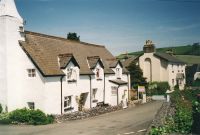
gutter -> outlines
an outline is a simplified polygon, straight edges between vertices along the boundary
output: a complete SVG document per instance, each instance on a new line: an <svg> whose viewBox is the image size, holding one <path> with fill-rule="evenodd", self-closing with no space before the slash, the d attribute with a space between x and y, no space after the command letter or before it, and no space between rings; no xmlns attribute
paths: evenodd
<svg viewBox="0 0 200 135"><path fill-rule="evenodd" d="M63 82L62 83L64 76L61 76L60 80L61 88L61 116L63 113L63 97L62 99L63 95L63 84L62 86Z"/></svg>

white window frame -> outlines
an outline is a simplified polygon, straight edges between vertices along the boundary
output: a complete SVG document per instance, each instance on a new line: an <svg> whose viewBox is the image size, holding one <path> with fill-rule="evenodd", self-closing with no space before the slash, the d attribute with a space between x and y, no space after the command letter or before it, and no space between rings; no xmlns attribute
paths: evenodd
<svg viewBox="0 0 200 135"><path fill-rule="evenodd" d="M36 77L36 69L32 68L33 69L29 68L31 69L27 69L28 74L28 78L29 76L31 78L32 76L32 78L35 77Z"/></svg>
<svg viewBox="0 0 200 135"><path fill-rule="evenodd" d="M64 99L64 103L63 106L64 104L64 109L67 109L72 107L72 96L65 96Z"/></svg>
<svg viewBox="0 0 200 135"><path fill-rule="evenodd" d="M77 79L77 73L75 69L73 68L67 68L67 79L70 81L76 81Z"/></svg>

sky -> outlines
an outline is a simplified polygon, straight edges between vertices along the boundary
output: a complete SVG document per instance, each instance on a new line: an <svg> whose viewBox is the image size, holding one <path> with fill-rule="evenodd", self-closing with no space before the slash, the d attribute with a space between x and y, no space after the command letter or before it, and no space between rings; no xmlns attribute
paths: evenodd
<svg viewBox="0 0 200 135"><path fill-rule="evenodd" d="M117 55L123 53L137 51L141 51L146 40L152 40L155 44L157 48L164 47L171 47L179 45L187 45L196 42L200 42L200 0L15 0L18 10L20 14L26 22L25 29L30 31L43 33L57 36L66 37L69 32L76 32L80 37L81 41L105 46L112 54Z"/></svg>

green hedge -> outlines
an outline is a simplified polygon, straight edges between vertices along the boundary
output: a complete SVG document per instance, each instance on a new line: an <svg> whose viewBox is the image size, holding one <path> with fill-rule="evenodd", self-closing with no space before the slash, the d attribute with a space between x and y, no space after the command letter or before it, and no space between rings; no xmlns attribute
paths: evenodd
<svg viewBox="0 0 200 135"><path fill-rule="evenodd" d="M171 101L173 106L175 106L175 115L171 116L168 117L165 121L163 126L157 127L153 127L151 130L150 135L158 135L174 133L189 134L192 132L193 121L193 115L194 111L192 109L192 101L194 101L196 100L196 96L200 91L198 90L187 90L181 91L177 89L172 93L171 97Z"/></svg>
<svg viewBox="0 0 200 135"><path fill-rule="evenodd" d="M167 90L171 87L169 86L168 82L151 82L150 84L149 82L147 93L148 96L157 95L165 95Z"/></svg>
<svg viewBox="0 0 200 135"><path fill-rule="evenodd" d="M13 111L9 113L0 115L0 124L19 124L21 123L35 125L43 125L53 123L54 119L55 118L51 115L45 115L45 113L44 113L40 110L32 110L25 108L21 109L18 109Z"/></svg>

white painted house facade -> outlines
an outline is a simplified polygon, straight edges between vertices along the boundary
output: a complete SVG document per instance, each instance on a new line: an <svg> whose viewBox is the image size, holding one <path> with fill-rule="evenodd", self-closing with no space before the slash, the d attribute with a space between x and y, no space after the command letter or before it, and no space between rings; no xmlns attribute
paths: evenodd
<svg viewBox="0 0 200 135"><path fill-rule="evenodd" d="M178 84L180 89L184 89L184 88L186 81L185 70L186 64L175 57L171 54L165 53L156 52L156 50L154 45L151 40L147 40L146 43L143 48L143 54L137 57L130 58L126 60L124 66L127 67L130 63L130 62L134 61L139 65L143 72L143 75L146 79L147 77L147 82L168 82L172 89Z"/></svg>
<svg viewBox="0 0 200 135"><path fill-rule="evenodd" d="M127 103L128 99L130 84L130 77L129 73L122 65L120 61L116 60L114 56L103 46L81 42L71 41L64 38L47 35L23 30L23 21L16 8L14 0L0 0L0 103L3 105L4 111L11 111L16 109L25 107L35 109L39 109L48 114L60 114L67 113L84 109L88 109L94 107L99 103L103 103L113 105L117 105L121 103Z"/></svg>

